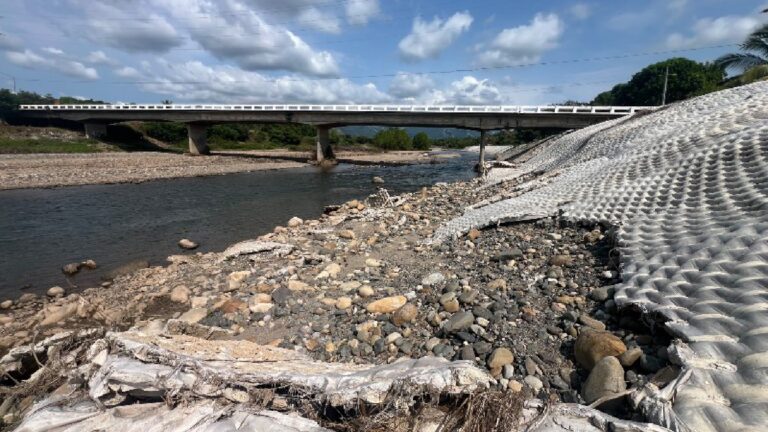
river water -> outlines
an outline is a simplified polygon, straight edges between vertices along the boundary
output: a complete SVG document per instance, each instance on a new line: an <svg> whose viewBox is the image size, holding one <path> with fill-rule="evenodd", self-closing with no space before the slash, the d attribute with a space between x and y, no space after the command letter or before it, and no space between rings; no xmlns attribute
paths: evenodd
<svg viewBox="0 0 768 432"><path fill-rule="evenodd" d="M220 251L233 243L269 232L277 225L283 225L293 216L310 219L319 217L326 205L364 198L377 191L371 176L382 176L390 193L408 192L439 182L465 180L474 177L472 169L477 155L464 153L461 157L447 160L440 164L391 167L340 165L326 172L314 167L155 181L138 184L94 185L59 188L0 191L0 299L17 297L25 292L43 292L53 285L70 286L60 269L65 264L93 258L100 266L95 270L84 270L72 280L80 289L98 285L102 275L119 266L135 260L147 260L154 265L164 265L166 256L183 253L176 244L180 238L189 238L201 244L195 252Z"/></svg>

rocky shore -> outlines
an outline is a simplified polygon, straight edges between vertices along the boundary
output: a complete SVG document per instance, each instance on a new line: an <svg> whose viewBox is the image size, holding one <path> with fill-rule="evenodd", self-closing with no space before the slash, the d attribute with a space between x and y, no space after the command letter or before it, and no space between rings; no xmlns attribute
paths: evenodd
<svg viewBox="0 0 768 432"><path fill-rule="evenodd" d="M440 185L392 198L385 193L331 207L318 220L291 219L266 236L234 245L223 252L171 256L167 267L129 268L104 285L69 294L57 286L45 296L27 295L0 303L0 349L5 351L68 331L90 329L163 328L169 320L203 328L207 340L235 340L285 349L328 364L395 364L404 359L433 358L470 362L493 377L492 388L511 394L528 395L543 401L590 403L622 395L626 388L665 378L667 337L653 332L630 314L617 315L610 285L617 281L616 262L612 257L613 237L599 226L573 226L555 218L473 231L458 239L438 245L426 244L437 228L478 201L478 181ZM613 403L609 412L628 418L643 420L622 403ZM482 192L490 198L503 190L498 185ZM601 359L618 355L620 360L606 365Z"/></svg>
<svg viewBox="0 0 768 432"><path fill-rule="evenodd" d="M279 151L221 151L205 157L195 157L173 153L145 152L119 153L49 154L0 154L0 190L28 188L42 188L94 184L137 183L161 179L229 174L233 173L305 167L311 166L307 152ZM355 152L338 152L338 162L367 165L397 165L439 162L445 155L432 155L423 152L404 151L377 153Z"/></svg>

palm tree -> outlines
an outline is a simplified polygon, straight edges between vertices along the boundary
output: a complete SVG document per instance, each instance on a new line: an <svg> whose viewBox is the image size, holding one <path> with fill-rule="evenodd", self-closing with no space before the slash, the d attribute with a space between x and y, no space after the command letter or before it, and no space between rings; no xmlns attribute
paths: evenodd
<svg viewBox="0 0 768 432"><path fill-rule="evenodd" d="M752 32L740 46L742 53L731 53L722 56L715 61L716 64L726 69L735 70L739 70L743 72L758 66L768 65L768 23Z"/></svg>

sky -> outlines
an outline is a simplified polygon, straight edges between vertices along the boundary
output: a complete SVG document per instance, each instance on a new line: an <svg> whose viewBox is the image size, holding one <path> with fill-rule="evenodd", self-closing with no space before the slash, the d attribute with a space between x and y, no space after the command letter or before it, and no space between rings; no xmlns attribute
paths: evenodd
<svg viewBox="0 0 768 432"><path fill-rule="evenodd" d="M0 87L11 88L14 78L17 89L117 102L158 103L162 101L222 103L265 103L499 105L536 105L560 103L567 100L590 101L596 94L624 81L648 64L678 56L705 62L738 49L738 43L753 30L767 21L768 0L588 0L580 1L546 0L7 0L0 10Z"/></svg>

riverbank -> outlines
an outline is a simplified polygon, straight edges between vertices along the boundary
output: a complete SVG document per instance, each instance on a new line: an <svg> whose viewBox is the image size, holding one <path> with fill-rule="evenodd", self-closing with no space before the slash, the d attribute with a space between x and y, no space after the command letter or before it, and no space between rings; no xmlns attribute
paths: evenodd
<svg viewBox="0 0 768 432"><path fill-rule="evenodd" d="M167 325L185 326L184 337L204 337L213 346L235 340L243 347L276 347L322 365L386 365L423 357L470 362L481 378L485 373L494 390L520 400L527 394L546 401L576 402L582 400L579 390L589 375L589 368L577 362L572 349L578 337L593 330L603 340L633 351L636 384L647 382L666 362L656 354L658 340L640 326L634 332L619 328L619 318L612 314L609 285L616 281L615 263L608 260L612 240L597 227L572 227L551 219L533 223L485 229L437 246L425 245L439 227L457 216L484 196L491 197L505 189L491 186L478 195L478 181L439 185L396 197L376 196L331 207L316 220L291 219L260 238L239 243L222 252L170 256L166 267L151 266L138 262L114 273L114 280L69 296L64 288L52 289L47 296L26 295L0 304L0 349L4 350L68 331L96 328L120 331L134 326L149 334ZM290 399L279 411L309 414L298 409L299 399ZM517 422L521 417L521 403L503 415ZM461 391L488 389L488 385L463 384ZM332 418L321 418L321 425L333 426ZM616 409L626 415L625 405Z"/></svg>
<svg viewBox="0 0 768 432"><path fill-rule="evenodd" d="M0 190L31 188L45 188L67 186L97 184L134 183L163 179L217 175L236 173L294 168L311 166L310 156L307 152L276 151L261 151L215 152L212 156L200 157L171 153L148 152L72 154L24 154L0 155ZM336 155L341 163L395 165L439 162L443 156L431 156L427 153L411 151L374 153L341 151Z"/></svg>

